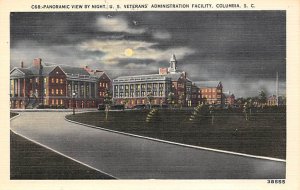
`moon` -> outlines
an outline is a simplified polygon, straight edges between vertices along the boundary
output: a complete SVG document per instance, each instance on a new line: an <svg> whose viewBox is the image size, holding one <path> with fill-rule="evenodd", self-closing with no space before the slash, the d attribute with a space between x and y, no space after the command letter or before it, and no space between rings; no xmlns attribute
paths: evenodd
<svg viewBox="0 0 300 190"><path fill-rule="evenodd" d="M127 50L126 48L124 52L125 56L129 57L133 56L134 52L131 48L127 48Z"/></svg>

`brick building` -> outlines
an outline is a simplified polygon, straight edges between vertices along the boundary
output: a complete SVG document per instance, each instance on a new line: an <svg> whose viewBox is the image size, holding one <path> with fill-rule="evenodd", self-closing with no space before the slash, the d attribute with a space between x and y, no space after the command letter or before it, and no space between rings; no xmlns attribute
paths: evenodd
<svg viewBox="0 0 300 190"><path fill-rule="evenodd" d="M16 67L11 70L10 75L10 100L11 108L33 108L40 105L49 106L58 106L68 108L73 107L73 100L76 108L84 108L97 107L97 105L103 103L104 95L105 90L111 88L111 80L103 71L93 70L87 67L82 68L63 65L48 65L42 62L41 58L35 58L31 67L24 68L23 62L21 63L21 67Z"/></svg>
<svg viewBox="0 0 300 190"><path fill-rule="evenodd" d="M223 87L221 81L198 81L200 82L195 82L199 89L199 94L201 103L208 104L215 104L219 105L224 104L224 101L222 97L223 95Z"/></svg>
<svg viewBox="0 0 300 190"><path fill-rule="evenodd" d="M225 92L223 93L224 103L226 105L234 105L235 103L235 95L232 93L228 91L229 92Z"/></svg>

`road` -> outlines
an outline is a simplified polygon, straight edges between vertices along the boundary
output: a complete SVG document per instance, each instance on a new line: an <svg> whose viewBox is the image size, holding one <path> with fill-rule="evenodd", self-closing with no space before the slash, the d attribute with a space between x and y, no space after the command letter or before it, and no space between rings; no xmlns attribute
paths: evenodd
<svg viewBox="0 0 300 190"><path fill-rule="evenodd" d="M191 148L159 142L115 133L88 127L68 122L64 120L65 115L71 113L61 112L22 112L20 117L16 118L11 121L11 129L18 133L88 165L98 169L120 179L280 179L285 178L285 171L286 163L282 162L249 157Z"/></svg>

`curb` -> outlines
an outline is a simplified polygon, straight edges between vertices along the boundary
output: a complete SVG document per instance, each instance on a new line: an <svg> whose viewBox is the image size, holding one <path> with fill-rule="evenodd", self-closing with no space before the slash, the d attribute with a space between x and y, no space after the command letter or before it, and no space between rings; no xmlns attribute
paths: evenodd
<svg viewBox="0 0 300 190"><path fill-rule="evenodd" d="M10 122L11 121L16 118L20 116L21 114L20 113L12 112L10 113L14 113L17 114L17 115L10 118Z"/></svg>
<svg viewBox="0 0 300 190"><path fill-rule="evenodd" d="M100 127L95 126L78 122L70 120L66 118L67 114L65 117L65 120L71 123L73 123L85 126L91 128L99 129L102 130L115 133L124 135L129 136L145 139L168 144L191 148L197 149L211 151L226 154L236 155L240 156L253 158L267 160L273 161L282 162L286 163L286 160L282 159L275 158L269 157L259 156L241 153L229 151L227 151L216 149L203 147L192 145L191 145L180 143L164 140L159 139L155 138L138 135L133 134L124 132L117 131Z"/></svg>

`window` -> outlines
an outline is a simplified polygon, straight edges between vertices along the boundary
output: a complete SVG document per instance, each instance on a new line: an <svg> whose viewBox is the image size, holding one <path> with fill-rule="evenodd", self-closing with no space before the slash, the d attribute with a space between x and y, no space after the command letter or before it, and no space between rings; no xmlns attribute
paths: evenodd
<svg viewBox="0 0 300 190"><path fill-rule="evenodd" d="M56 105L58 105L58 99L56 99Z"/></svg>
<svg viewBox="0 0 300 190"><path fill-rule="evenodd" d="M60 102L61 106L63 104L63 100L61 98Z"/></svg>
<svg viewBox="0 0 300 190"><path fill-rule="evenodd" d="M51 94L54 94L54 89L51 89Z"/></svg>
<svg viewBox="0 0 300 190"><path fill-rule="evenodd" d="M51 104L54 104L54 99L52 99Z"/></svg>
<svg viewBox="0 0 300 190"><path fill-rule="evenodd" d="M123 90L124 86L122 85L120 85L120 90Z"/></svg>
<svg viewBox="0 0 300 190"><path fill-rule="evenodd" d="M55 83L53 82L55 81L53 77L51 80L51 83Z"/></svg>
<svg viewBox="0 0 300 190"><path fill-rule="evenodd" d="M30 79L30 83L34 82L32 81L34 80Z"/></svg>
<svg viewBox="0 0 300 190"><path fill-rule="evenodd" d="M59 83L59 79L57 77L56 82L57 83Z"/></svg>
<svg viewBox="0 0 300 190"><path fill-rule="evenodd" d="M58 94L59 90L57 88L56 90L56 94Z"/></svg>
<svg viewBox="0 0 300 190"><path fill-rule="evenodd" d="M70 96L71 98L72 94L71 84L68 84L67 90L69 98Z"/></svg>
<svg viewBox="0 0 300 190"><path fill-rule="evenodd" d="M63 79L60 79L60 83L63 84Z"/></svg>
<svg viewBox="0 0 300 190"><path fill-rule="evenodd" d="M47 95L47 89L44 89L44 95Z"/></svg>
<svg viewBox="0 0 300 190"><path fill-rule="evenodd" d="M38 76L35 80L36 83L39 83L39 79Z"/></svg>
<svg viewBox="0 0 300 190"><path fill-rule="evenodd" d="M44 81L44 83L47 83L47 78L45 76Z"/></svg>
<svg viewBox="0 0 300 190"><path fill-rule="evenodd" d="M118 90L118 86L116 84L114 87L115 92L116 91Z"/></svg>
<svg viewBox="0 0 300 190"><path fill-rule="evenodd" d="M136 90L140 90L140 84L137 84L136 86Z"/></svg>
<svg viewBox="0 0 300 190"><path fill-rule="evenodd" d="M63 95L63 89L60 89L60 94Z"/></svg>

